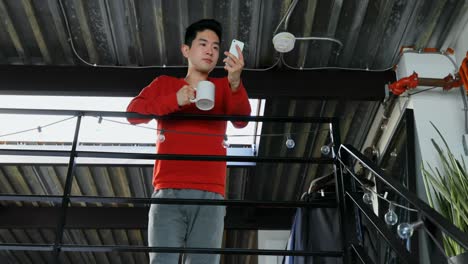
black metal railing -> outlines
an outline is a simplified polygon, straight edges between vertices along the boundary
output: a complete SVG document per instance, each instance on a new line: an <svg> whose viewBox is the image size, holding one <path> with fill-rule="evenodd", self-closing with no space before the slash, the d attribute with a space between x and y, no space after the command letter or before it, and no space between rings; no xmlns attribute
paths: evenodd
<svg viewBox="0 0 468 264"><path fill-rule="evenodd" d="M313 256L343 258L344 263L351 263L355 260L365 263L373 263L367 254L365 248L359 241L355 230L357 218L354 217L358 212L366 218L368 223L375 228L383 239L405 263L419 263L414 254L408 251L402 243L369 206L363 203L356 189L351 183L352 179L347 172L352 172L352 159L367 169L380 181L405 200L416 210L423 223L435 227L453 239L468 250L468 237L461 231L394 179L386 176L380 168L352 146L340 144L339 123L337 118L297 117L261 117L192 115L148 116L132 113L93 111L14 109L0 109L0 113L46 115L68 115L77 117L72 148L68 151L11 149L0 149L0 155L52 156L69 157L68 167L63 195L0 195L0 200L8 201L53 202L60 205L60 211L57 223L54 244L0 244L0 250L43 251L53 252L57 263L61 252L160 252L173 253L263 255L290 256ZM159 203L164 204L194 204L240 206L297 207L339 207L343 250L339 251L267 250L234 248L224 249L151 247L110 245L74 245L64 244L62 238L66 227L67 211L72 202L126 203L139 204ZM70 194L77 157L141 159L149 159L223 161L244 161L270 163L307 163L330 164L335 165L336 189L336 201L290 202L234 200L198 200L143 198L76 196ZM195 120L219 120L273 122L314 123L330 124L331 137L333 142L334 158L255 157L247 156L211 156L155 154L86 151L77 150L78 137L81 125L81 120L83 116L104 117L122 117Z"/></svg>
<svg viewBox="0 0 468 264"><path fill-rule="evenodd" d="M392 177L386 177L383 171L373 162L352 146L348 145L340 145L338 152L338 159L341 165L341 177L345 183L344 194L345 198L343 202L347 208L344 210L349 211L350 207L357 208L361 214L366 217L368 221L377 231L384 240L394 251L399 257L401 263L419 263L415 253L409 252L405 247L400 239L391 231L383 220L377 216L369 205L363 203L362 198L362 191L359 196L356 188L352 188L350 181L354 178L352 166L357 162L363 167L372 173L376 181L380 181L393 191L397 195L406 200L417 213L419 218L425 226L435 227L437 232L440 231L454 240L458 243L466 250L468 250L468 235L460 230L440 214L432 208ZM362 263L371 263L369 257L359 242L356 239L350 238L347 241L347 248L351 248L353 253ZM356 237L355 230L350 228L346 231L349 235L354 233L354 238Z"/></svg>
<svg viewBox="0 0 468 264"><path fill-rule="evenodd" d="M227 249L154 247L107 245L68 245L63 243L63 238L68 209L71 202L129 203L142 204L156 203L167 204L193 204L216 205L290 207L334 207L339 206L343 209L340 202L343 198L341 185L337 185L337 201L297 202L230 200L217 201L203 200L173 199L139 198L72 196L71 191L76 163L75 158L80 157L111 158L140 159L193 160L216 161L246 161L262 163L300 163L333 164L338 165L335 158L304 158L282 157L221 156L212 155L196 156L198 155L153 154L110 152L84 151L77 150L78 136L80 131L82 116L103 117L152 118L158 119L187 120L216 120L301 123L311 123L330 124L330 128L333 132L334 146L340 146L338 122L338 118L306 117L262 117L207 115L183 115L151 116L132 113L97 111L53 110L23 109L0 109L0 114L53 115L77 116L71 151L9 149L0 149L0 155L42 156L69 157L64 191L62 195L0 195L0 200L17 201L30 201L53 202L60 204L60 211L55 232L55 240L53 244L0 244L0 250L43 251L54 252L54 261L58 264L60 252L152 252L210 254L268 255L285 256L310 256L344 258L344 251L321 251L245 249L233 248ZM344 211L341 211L341 221L343 227L344 220L343 215Z"/></svg>

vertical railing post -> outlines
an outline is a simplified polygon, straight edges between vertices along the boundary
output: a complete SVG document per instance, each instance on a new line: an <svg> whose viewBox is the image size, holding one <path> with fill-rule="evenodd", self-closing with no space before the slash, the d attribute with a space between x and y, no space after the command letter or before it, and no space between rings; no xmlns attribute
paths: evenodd
<svg viewBox="0 0 468 264"><path fill-rule="evenodd" d="M343 175L340 170L340 164L337 158L338 153L341 142L339 122L336 118L330 123L331 139L333 143L333 149L332 147L333 158L335 159L334 166L336 193L336 198L338 206L339 212L340 231L342 238L343 260L343 264L349 264L350 262L349 237L350 233L346 219L346 215L347 211L345 196L345 184L344 180Z"/></svg>
<svg viewBox="0 0 468 264"><path fill-rule="evenodd" d="M406 130L406 149L405 147L406 155L407 170L406 171L407 175L406 179L407 179L406 185L411 193L417 193L417 179L416 164L415 137L416 133L415 128L415 124L413 110L406 109L404 114ZM418 236L414 236L411 243L411 251L419 260L419 245L420 241ZM409 222L415 222L419 220L418 213L413 211L409 211Z"/></svg>
<svg viewBox="0 0 468 264"><path fill-rule="evenodd" d="M78 144L78 138L81 122L82 116L80 113L77 118L71 152L69 159L67 173L62 198L61 205L59 213L59 218L57 223L55 240L54 245L54 261L56 264L60 264L59 258L60 252L60 248L62 244L63 240L64 226L65 226L70 194L73 181L74 170L76 165L75 161L77 144Z"/></svg>

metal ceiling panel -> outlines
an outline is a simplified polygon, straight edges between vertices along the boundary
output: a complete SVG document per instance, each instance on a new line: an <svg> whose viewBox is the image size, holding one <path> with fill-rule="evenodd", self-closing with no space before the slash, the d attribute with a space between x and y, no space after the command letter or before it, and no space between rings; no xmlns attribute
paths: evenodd
<svg viewBox="0 0 468 264"><path fill-rule="evenodd" d="M222 49L226 51L231 38L238 38L246 43L245 50L246 68L265 68L274 64L278 58L271 42L275 32L288 31L298 37L310 37L333 38L342 43L343 48L335 42L323 40L297 40L295 49L286 55L282 67L311 68L331 66L367 69L385 69L394 66L401 46L429 47L440 48L448 35L449 29L457 23L468 9L468 5L465 0L443 1L424 0L412 1L309 0L293 1L231 0L218 1L210 0L113 0L46 0L1 0L0 13L2 17L0 40L1 64L16 64L79 65L83 63L80 58L92 65L143 66L174 66L186 64L179 50L185 28L192 22L202 18L212 17L220 21L224 28ZM295 6L288 12L290 5Z"/></svg>
<svg viewBox="0 0 468 264"><path fill-rule="evenodd" d="M221 0L0 0L0 65L22 65L81 66L85 65L129 67L152 66L182 66L186 64L180 52L184 29L192 22L202 18L216 18L224 27L222 49L227 50L231 39L236 38L245 42L246 71L254 77L256 70L276 66L275 70L293 69L305 71L326 67L378 70L389 69L396 63L402 46L439 48L448 41L449 32L468 11L468 3L464 0L371 1L367 0ZM230 167L228 171L227 186L227 197L231 199L274 200L282 201L297 200L313 179L331 173L330 165L270 164L258 164L253 168ZM380 102L341 100L311 100L282 98L268 98L264 116L306 116L339 117L341 142L357 147L361 146ZM71 195L150 197L152 168L148 166L77 166ZM258 156L319 157L323 146L330 142L328 125L306 124L263 124L262 136L259 147ZM63 191L67 167L63 165L0 164L0 194L37 194L60 195ZM64 233L64 242L72 244L145 245L147 240L145 229L69 229ZM60 255L61 263L146 263L147 255L143 253L90 253L68 252ZM56 231L49 229L11 229L0 229L0 243L53 243ZM0 263L51 263L52 254L45 252L0 251ZM273 48L272 39L275 32L287 31L298 37L315 37L321 40L297 40L294 50L281 56ZM257 246L256 231L227 230L225 234L225 246L252 248ZM55 205L47 202L16 202L0 201L1 207L50 207ZM224 256L223 263L257 263L257 258L252 256ZM291 134L296 143L295 149L286 149L284 136L277 137L266 134ZM76 207L127 207L131 205L76 203ZM355 93L359 93L359 87L353 87ZM315 81L310 78L311 90Z"/></svg>

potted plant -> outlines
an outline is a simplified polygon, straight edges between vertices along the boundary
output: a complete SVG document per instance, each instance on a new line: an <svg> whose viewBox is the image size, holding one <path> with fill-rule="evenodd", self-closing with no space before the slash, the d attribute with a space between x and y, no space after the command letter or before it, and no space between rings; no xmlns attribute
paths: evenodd
<svg viewBox="0 0 468 264"><path fill-rule="evenodd" d="M441 170L428 164L426 166L422 163L422 171L426 192L430 206L434 208L461 230L468 233L468 202L466 198L468 191L468 175L463 157L461 155L461 163L453 154L444 138L435 125L431 121L431 124L437 132L446 148L442 149L433 138L431 141L438 154L442 166ZM445 251L447 256L451 257L451 262L456 263L468 263L468 253L456 242L447 236L443 235L443 242Z"/></svg>

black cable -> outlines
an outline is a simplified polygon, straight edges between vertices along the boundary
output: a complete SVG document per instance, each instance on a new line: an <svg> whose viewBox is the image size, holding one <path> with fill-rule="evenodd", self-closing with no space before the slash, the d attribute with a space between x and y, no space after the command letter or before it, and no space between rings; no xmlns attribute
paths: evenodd
<svg viewBox="0 0 468 264"><path fill-rule="evenodd" d="M435 88L439 88L436 86L433 87L424 89L425 90L421 90L413 93L408 93L409 97L410 96L420 93L435 89Z"/></svg>
<svg viewBox="0 0 468 264"><path fill-rule="evenodd" d="M63 19L64 19L66 31L67 31L68 39L72 51L76 58L84 64L92 67L107 68L119 68L134 69L169 68L187 68L187 65L179 65L169 66L165 65L159 66L155 65L151 66L127 66L105 65L99 65L95 63L94 64L87 61L80 56L77 51L74 44L72 35L69 21L64 8L62 0L58 0ZM249 68L245 68L242 70L249 71L266 71L270 70L274 68L279 64L281 55L271 66L261 69ZM217 66L215 68L221 69L225 66Z"/></svg>
<svg viewBox="0 0 468 264"><path fill-rule="evenodd" d="M41 129L42 128L48 127L59 123L64 122L71 119L75 118L77 116L75 116L67 118L57 121L41 126L40 126L33 128L20 131L9 133L1 135L0 136L0 137L4 137L8 136L15 135L23 133L32 131Z"/></svg>
<svg viewBox="0 0 468 264"><path fill-rule="evenodd" d="M214 134L184 131L171 130L154 128L145 126L135 125L125 122L108 119L107 118L95 117L100 119L100 120L126 125L142 128L148 129L156 131L163 131L164 133L168 133L187 134L191 135L208 136L223 137L226 135L224 134ZM325 131L329 131L329 129L315 129L315 130L303 132L281 133L260 134L252 135L229 135L229 137L256 137L277 136L284 136L291 135L306 134Z"/></svg>

